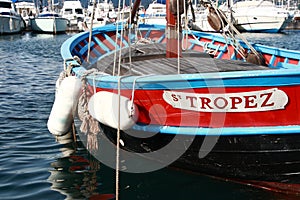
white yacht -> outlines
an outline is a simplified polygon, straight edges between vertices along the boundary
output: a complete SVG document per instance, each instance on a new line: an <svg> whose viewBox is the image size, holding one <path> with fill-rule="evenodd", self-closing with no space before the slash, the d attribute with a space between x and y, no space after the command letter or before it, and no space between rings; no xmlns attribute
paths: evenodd
<svg viewBox="0 0 300 200"><path fill-rule="evenodd" d="M69 20L69 26L78 26L79 30L83 29L83 24L85 17L85 13L81 3L79 0L75 0L77 1L64 1L63 6L61 10L61 14L63 18L65 18Z"/></svg>
<svg viewBox="0 0 300 200"><path fill-rule="evenodd" d="M93 24L93 27L97 27L112 23L113 23L116 21L117 15L114 8L112 1L102 0L96 2L95 9ZM90 2L90 3L87 10L87 16L85 19L86 22L88 27L92 26L91 25L92 14L94 5L93 6L93 2Z"/></svg>
<svg viewBox="0 0 300 200"><path fill-rule="evenodd" d="M55 34L62 33L66 32L68 21L67 19L60 16L59 15L59 14L53 11L44 11L34 18L30 18L31 27L32 31L36 32L45 33Z"/></svg>
<svg viewBox="0 0 300 200"><path fill-rule="evenodd" d="M29 22L29 18L35 18L33 17L37 15L37 9L33 1L27 1L23 0L25 1L19 1L15 3L16 8L18 15L19 13L25 22L26 24L26 27L30 26Z"/></svg>
<svg viewBox="0 0 300 200"><path fill-rule="evenodd" d="M9 34L18 33L22 31L25 27L25 23L21 16L21 15L18 14L16 10L15 5L11 0L0 0L0 34Z"/></svg>
<svg viewBox="0 0 300 200"><path fill-rule="evenodd" d="M166 4L162 1L155 1L151 3L150 3L147 9L146 10L145 14L140 14L140 19L143 23L150 24L155 24L166 25Z"/></svg>
<svg viewBox="0 0 300 200"><path fill-rule="evenodd" d="M233 12L232 13L234 20L235 18L236 26L240 31L255 32L269 32L269 33L282 31L291 21L292 17L286 9L281 8L277 7L273 2L265 0L245 0L243 1L238 1L232 4L231 8ZM225 9L229 6L224 5L222 10L229 11Z"/></svg>

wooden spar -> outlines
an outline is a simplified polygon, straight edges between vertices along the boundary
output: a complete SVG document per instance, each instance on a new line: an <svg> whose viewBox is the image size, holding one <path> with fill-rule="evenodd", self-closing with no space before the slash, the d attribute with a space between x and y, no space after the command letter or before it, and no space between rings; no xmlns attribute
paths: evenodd
<svg viewBox="0 0 300 200"><path fill-rule="evenodd" d="M173 1L173 3L177 4L177 0L166 0L166 22L167 20L166 29L166 42L167 40L166 47L166 57L169 58L177 58L178 56L182 57L181 38L181 27L179 27L179 29L180 33L178 34L177 29L178 31L178 26L180 26L179 22L177 22L177 16L172 13L171 10L171 5L170 1ZM178 36L180 37L180 40L178 40Z"/></svg>
<svg viewBox="0 0 300 200"><path fill-rule="evenodd" d="M140 4L141 0L136 0L133 5L133 6L130 18L128 18L128 23L131 24L134 22L134 18L136 14Z"/></svg>

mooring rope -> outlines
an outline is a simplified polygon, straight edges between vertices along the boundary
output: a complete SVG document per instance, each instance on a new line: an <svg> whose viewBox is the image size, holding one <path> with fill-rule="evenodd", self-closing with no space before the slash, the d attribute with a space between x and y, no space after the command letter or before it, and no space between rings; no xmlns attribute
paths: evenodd
<svg viewBox="0 0 300 200"><path fill-rule="evenodd" d="M186 3L184 3L184 27L185 33L183 38L186 38L182 40L182 50L186 50L188 47L188 30L187 32L188 21L187 12Z"/></svg>
<svg viewBox="0 0 300 200"><path fill-rule="evenodd" d="M87 71L81 76L82 86L82 93L80 97L79 96L78 109L78 116L79 118L82 122L80 129L83 133L87 134L87 149L92 150L97 150L98 148L98 144L97 135L100 130L99 126L99 122L91 116L88 110L88 101L92 95L91 91L87 89L87 76L96 72L98 71L96 69L92 69Z"/></svg>
<svg viewBox="0 0 300 200"><path fill-rule="evenodd" d="M121 83L121 78L119 78L118 81L118 123L117 132L116 149L116 173L115 175L116 183L115 187L116 191L116 200L120 199L119 198L119 175L120 163L119 165L120 157L120 101L121 91L120 87Z"/></svg>

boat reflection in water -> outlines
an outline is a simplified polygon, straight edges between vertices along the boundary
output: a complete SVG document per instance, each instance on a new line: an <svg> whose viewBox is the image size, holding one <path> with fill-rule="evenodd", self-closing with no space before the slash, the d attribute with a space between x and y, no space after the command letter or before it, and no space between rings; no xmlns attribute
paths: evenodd
<svg viewBox="0 0 300 200"><path fill-rule="evenodd" d="M106 200L113 199L115 195L113 194L100 194L97 190L102 188L97 187L102 184L98 182L96 173L100 170L100 163L94 157L90 155L86 149L82 147L82 142L75 142L71 133L65 135L57 138L58 142L62 145L61 152L62 150L62 157L58 158L55 162L51 163L52 168L50 171L51 174L48 179L52 184L51 189L57 191L66 196L66 199L97 199Z"/></svg>

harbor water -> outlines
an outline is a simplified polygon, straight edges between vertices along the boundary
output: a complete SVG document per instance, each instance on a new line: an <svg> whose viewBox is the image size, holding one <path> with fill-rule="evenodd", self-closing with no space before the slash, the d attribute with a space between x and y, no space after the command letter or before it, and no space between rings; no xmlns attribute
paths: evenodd
<svg viewBox="0 0 300 200"><path fill-rule="evenodd" d="M0 200L43 199L49 200L72 199L113 199L115 192L115 171L104 165L92 157L80 143L69 143L56 141L55 137L49 133L46 123L54 100L56 79L63 68L63 61L60 54L60 45L73 34L53 35L27 33L15 35L0 36ZM259 199L268 200L291 199L299 199L299 197L277 193L262 189L205 176L176 170L168 167L154 172L141 174L120 173L120 199L131 200L160 200L229 199ZM243 34L250 41L290 49L300 50L300 32L293 31L277 34L267 34L247 33Z"/></svg>

